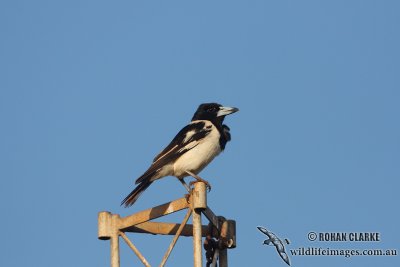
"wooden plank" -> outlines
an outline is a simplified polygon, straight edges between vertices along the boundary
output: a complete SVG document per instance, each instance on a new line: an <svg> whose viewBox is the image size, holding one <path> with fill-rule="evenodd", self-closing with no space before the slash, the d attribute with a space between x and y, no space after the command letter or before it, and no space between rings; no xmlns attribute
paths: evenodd
<svg viewBox="0 0 400 267"><path fill-rule="evenodd" d="M155 234L166 235L175 235L180 225L180 224L175 223L153 222L144 222L128 228L124 229L125 232L132 232L139 233L152 234L157 235ZM189 224L186 224L183 229L181 235L182 236L192 236L193 234L193 225ZM209 234L209 230L207 225L203 225L202 228L202 236L205 237Z"/></svg>
<svg viewBox="0 0 400 267"><path fill-rule="evenodd" d="M160 217L165 215L170 214L189 207L189 205L186 198L181 198L167 203L139 212L134 214L120 219L119 224L119 229L123 231L127 228L135 225L141 223Z"/></svg>

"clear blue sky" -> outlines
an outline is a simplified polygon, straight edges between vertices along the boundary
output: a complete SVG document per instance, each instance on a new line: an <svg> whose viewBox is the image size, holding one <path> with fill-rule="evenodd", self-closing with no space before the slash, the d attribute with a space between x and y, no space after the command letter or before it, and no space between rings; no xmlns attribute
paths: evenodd
<svg viewBox="0 0 400 267"><path fill-rule="evenodd" d="M109 243L97 240L97 211L108 210L123 216L182 196L185 189L172 177L153 184L131 209L123 209L119 203L133 187L134 180L145 171L153 158L190 119L199 103L214 101L240 108L240 112L228 117L226 123L231 127L232 139L225 152L201 173L213 186L208 201L215 213L237 220L238 247L229 254L231 266L285 266L273 248L260 245L264 238L256 228L259 224L292 241L287 249L310 246L349 249L355 248L400 249L399 225L400 131L399 117L400 111L400 3L395 1L122 1L1 1L0 6L0 148L1 266L109 266ZM399 266L400 257L290 257L294 266ZM381 232L381 243L325 243L307 241L309 231L334 232ZM154 265L158 264L171 238L132 235L133 240ZM190 266L192 262L191 239L181 238L168 266ZM122 267L138 261L121 240ZM165 220L180 221L183 213Z"/></svg>

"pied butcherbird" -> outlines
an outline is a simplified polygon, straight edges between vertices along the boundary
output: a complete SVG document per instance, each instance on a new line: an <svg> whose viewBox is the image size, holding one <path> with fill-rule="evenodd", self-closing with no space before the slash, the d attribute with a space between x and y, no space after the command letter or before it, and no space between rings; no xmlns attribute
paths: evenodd
<svg viewBox="0 0 400 267"><path fill-rule="evenodd" d="M178 133L166 148L161 151L154 159L147 171L136 180L135 184L137 184L136 188L122 201L121 205L128 207L134 204L138 198L154 181L167 176L176 176L189 191L189 188L184 181L183 178L190 175L199 180L203 180L196 175L205 168L220 152L224 150L227 142L231 140L230 130L229 127L223 124L224 118L228 115L238 111L238 109L233 107L225 107L216 103L206 103L200 105L194 114L190 123L178 132Z"/></svg>

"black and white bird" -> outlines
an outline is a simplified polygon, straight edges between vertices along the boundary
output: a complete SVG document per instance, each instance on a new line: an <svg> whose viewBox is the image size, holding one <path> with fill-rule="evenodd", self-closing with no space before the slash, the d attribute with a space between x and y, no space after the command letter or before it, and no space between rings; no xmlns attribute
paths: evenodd
<svg viewBox="0 0 400 267"><path fill-rule="evenodd" d="M290 261L288 255L285 250L285 247L283 243L280 238L278 238L275 234L263 227L259 226L257 226L258 230L262 232L264 234L268 236L268 239L263 241L263 244L268 245L274 245L279 255L285 263L286 262L290 267ZM288 245L289 243L289 242L286 238L285 240Z"/></svg>
<svg viewBox="0 0 400 267"><path fill-rule="evenodd" d="M229 127L223 124L224 117L239 110L233 107L225 107L216 103L206 103L200 105L194 115L190 123L181 130L178 133L167 147L163 150L154 158L153 162L146 172L136 180L135 184L137 184L136 188L122 201L121 205L128 207L134 204L140 195L155 181L166 176L176 176L188 190L188 187L182 178L190 175L199 180L203 180L196 175L207 166L225 147L227 142L231 140L230 130Z"/></svg>

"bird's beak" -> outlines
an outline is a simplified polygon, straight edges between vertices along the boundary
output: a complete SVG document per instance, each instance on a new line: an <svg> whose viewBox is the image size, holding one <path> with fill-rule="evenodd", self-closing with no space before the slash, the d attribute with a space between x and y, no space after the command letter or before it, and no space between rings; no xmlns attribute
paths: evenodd
<svg viewBox="0 0 400 267"><path fill-rule="evenodd" d="M220 107L218 113L217 112L217 117L225 116L236 112L240 110L239 109L234 107Z"/></svg>

